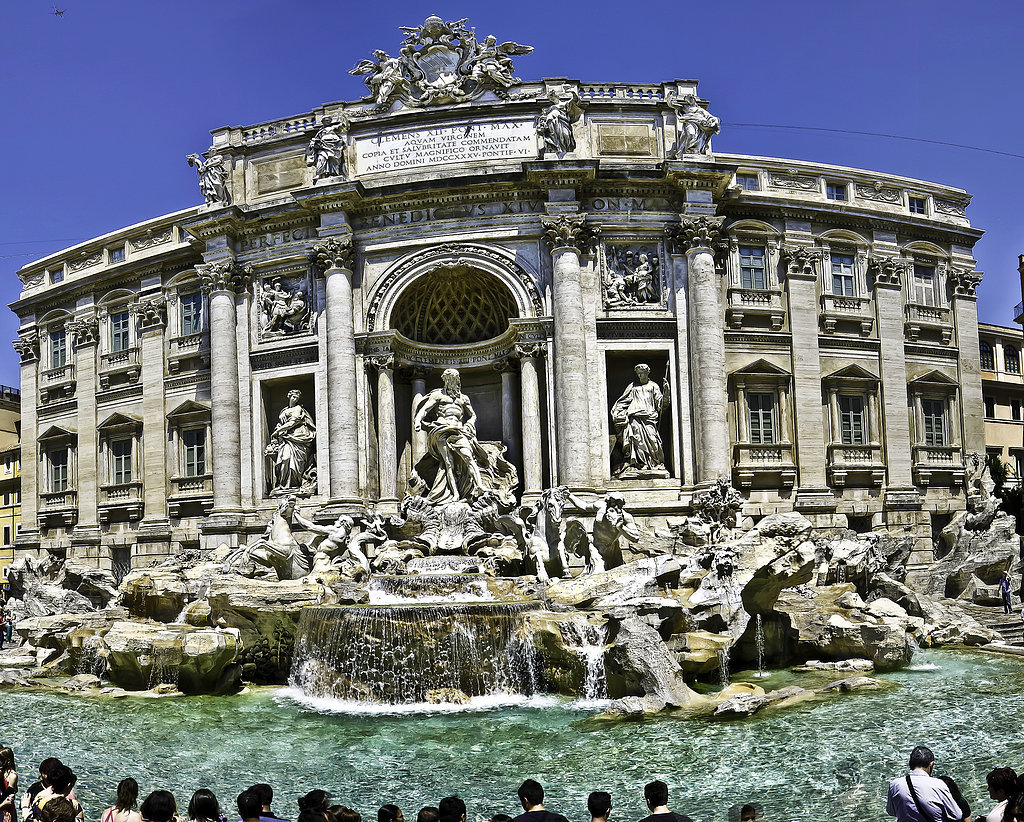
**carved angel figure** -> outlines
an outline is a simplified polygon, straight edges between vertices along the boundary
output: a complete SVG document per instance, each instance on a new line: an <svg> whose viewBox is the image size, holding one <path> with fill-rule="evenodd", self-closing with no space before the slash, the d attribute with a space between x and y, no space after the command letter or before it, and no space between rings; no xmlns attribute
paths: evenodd
<svg viewBox="0 0 1024 822"><path fill-rule="evenodd" d="M581 112L579 92L569 84L564 84L560 87L552 90L548 95L551 105L541 113L538 123L538 134L544 139L545 149L561 155L575 150L576 144L571 125L579 116Z"/></svg>
<svg viewBox="0 0 1024 822"><path fill-rule="evenodd" d="M370 92L370 96L378 106L383 106L390 102L396 94L407 87L408 83L403 70L403 61L401 57L393 58L382 50L374 50L373 54L376 59L366 59L357 64L349 73L353 75L365 75L364 82Z"/></svg>
<svg viewBox="0 0 1024 822"><path fill-rule="evenodd" d="M191 154L186 157L189 165L196 168L199 180L200 190L204 197L207 205L216 204L227 206L232 202L231 196L227 183L227 171L224 158L211 147L205 160L198 154Z"/></svg>
<svg viewBox="0 0 1024 822"><path fill-rule="evenodd" d="M506 89L522 81L513 76L514 68L511 57L526 55L533 52L533 47L521 45L511 41L499 45L494 35L488 35L483 43L477 47L477 53L469 59L463 70L467 72L471 78L484 85L491 85Z"/></svg>
<svg viewBox="0 0 1024 822"><path fill-rule="evenodd" d="M710 154L710 138L720 132L720 119L712 115L699 105L695 96L687 95L670 100L669 104L676 112L679 130L676 155L699 154L705 155Z"/></svg>
<svg viewBox="0 0 1024 822"><path fill-rule="evenodd" d="M306 165L314 168L314 182L323 178L343 176L346 142L345 131L348 123L341 121L335 121L332 116L323 118L321 129L311 139L306 152Z"/></svg>

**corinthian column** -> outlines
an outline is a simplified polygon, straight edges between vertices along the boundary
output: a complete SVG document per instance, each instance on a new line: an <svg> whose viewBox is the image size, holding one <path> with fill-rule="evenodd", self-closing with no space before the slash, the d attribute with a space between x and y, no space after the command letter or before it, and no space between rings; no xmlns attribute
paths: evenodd
<svg viewBox="0 0 1024 822"><path fill-rule="evenodd" d="M557 451L558 483L577 487L591 485L590 456L591 433L590 428L584 310L580 268L580 251L597 234L586 225L585 215L563 215L555 217L541 217L545 239L551 249L553 274L554 349L552 359L554 365L556 442Z"/></svg>
<svg viewBox="0 0 1024 822"><path fill-rule="evenodd" d="M521 359L521 406L520 417L522 433L523 493L538 492L542 490L543 478L539 377L538 361L544 355L544 345L540 343L520 343L515 346L515 354Z"/></svg>
<svg viewBox="0 0 1024 822"><path fill-rule="evenodd" d="M724 218L702 216L694 218L683 217L676 240L686 251L687 261L689 300L690 369L694 384L694 416L697 432L697 483L704 483L730 476L730 442L727 419L728 396L725 362L724 311L721 299L721 287L715 265L714 255Z"/></svg>
<svg viewBox="0 0 1024 822"><path fill-rule="evenodd" d="M352 291L354 248L351 236L338 239L331 238L313 247L314 261L326 278L326 285L327 395L330 493L333 499L355 500L359 495L359 475L357 421L357 366L355 348Z"/></svg>
<svg viewBox="0 0 1024 822"><path fill-rule="evenodd" d="M210 325L211 391L212 408L211 412L214 500L214 513L240 512L241 508L241 460L238 371L238 356L236 334L236 295L247 287L252 271L251 266L242 266L233 261L221 261L198 266L203 288L209 295Z"/></svg>

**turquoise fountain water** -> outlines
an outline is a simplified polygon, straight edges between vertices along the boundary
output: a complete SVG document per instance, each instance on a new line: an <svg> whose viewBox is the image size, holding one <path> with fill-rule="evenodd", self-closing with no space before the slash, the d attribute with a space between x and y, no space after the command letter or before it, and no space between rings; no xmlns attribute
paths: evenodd
<svg viewBox="0 0 1024 822"><path fill-rule="evenodd" d="M25 777L42 757L58 754L80 774L78 792L92 821L108 803L119 778L134 775L144 790L170 788L183 806L195 787L208 786L229 802L244 785L266 780L278 789L275 811L294 818L296 796L317 786L369 816L385 801L396 801L407 814L456 790L466 799L473 822L499 812L516 812L515 787L529 775L546 785L550 807L577 821L585 819L585 796L594 788L611 791L618 820L641 818L643 783L661 777L672 786L672 805L700 822L726 819L728 807L738 801L759 800L772 820L882 820L886 779L904 771L910 746L928 742L938 757L938 771L954 775L977 810L988 811L983 776L995 765L1024 766L1024 743L1016 724L1024 681L1024 664L1017 659L927 651L907 670L887 676L900 686L887 692L850 694L783 712L725 724L671 715L640 722L603 722L577 704L538 697L511 707L428 713L331 713L302 706L285 691L266 690L237 698L201 697L115 700L36 693L0 692L3 742L12 744ZM783 671L755 681L767 689L809 680ZM733 679L753 679L753 672L734 672ZM323 707L347 708L325 700Z"/></svg>

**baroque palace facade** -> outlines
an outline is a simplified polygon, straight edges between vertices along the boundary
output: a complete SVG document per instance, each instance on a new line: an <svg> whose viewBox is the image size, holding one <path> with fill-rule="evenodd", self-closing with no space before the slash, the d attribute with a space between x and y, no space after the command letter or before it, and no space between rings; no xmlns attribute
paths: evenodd
<svg viewBox="0 0 1024 822"><path fill-rule="evenodd" d="M926 552L933 531L964 506L967 455L985 451L973 247L981 234L965 217L969 196L960 189L881 173L785 159L714 153L710 141L720 128L692 80L649 85L518 80L511 62L532 49L477 36L462 24L431 18L407 35L396 58L379 51L352 70L365 77L370 96L356 103L333 103L285 120L214 131L210 152L191 156L206 203L96 238L21 268L22 295L12 306L20 319L23 517L18 549L65 552L89 563L123 569L192 547L243 544L259 534L282 498L294 494L319 522L364 507L397 516L408 493L432 482L417 468L424 454L461 459L478 446L516 471L505 487L526 503L554 486L568 486L577 504L617 491L638 521L655 525L689 511L694 493L725 477L745 496L745 517L797 509L820 527L906 528ZM469 434L438 448L423 416L461 414ZM457 368L456 391L440 392L444 370Z"/></svg>

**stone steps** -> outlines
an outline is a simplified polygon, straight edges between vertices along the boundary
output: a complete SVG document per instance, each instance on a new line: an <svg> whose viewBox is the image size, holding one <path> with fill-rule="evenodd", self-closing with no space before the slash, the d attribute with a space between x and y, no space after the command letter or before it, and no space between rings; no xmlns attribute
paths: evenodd
<svg viewBox="0 0 1024 822"><path fill-rule="evenodd" d="M1024 647L1024 623L1018 610L1010 614L1005 614L1001 605L993 606L987 606L970 603L963 603L957 602L958 606L975 618L982 624L1000 634L1004 642L1011 645Z"/></svg>

